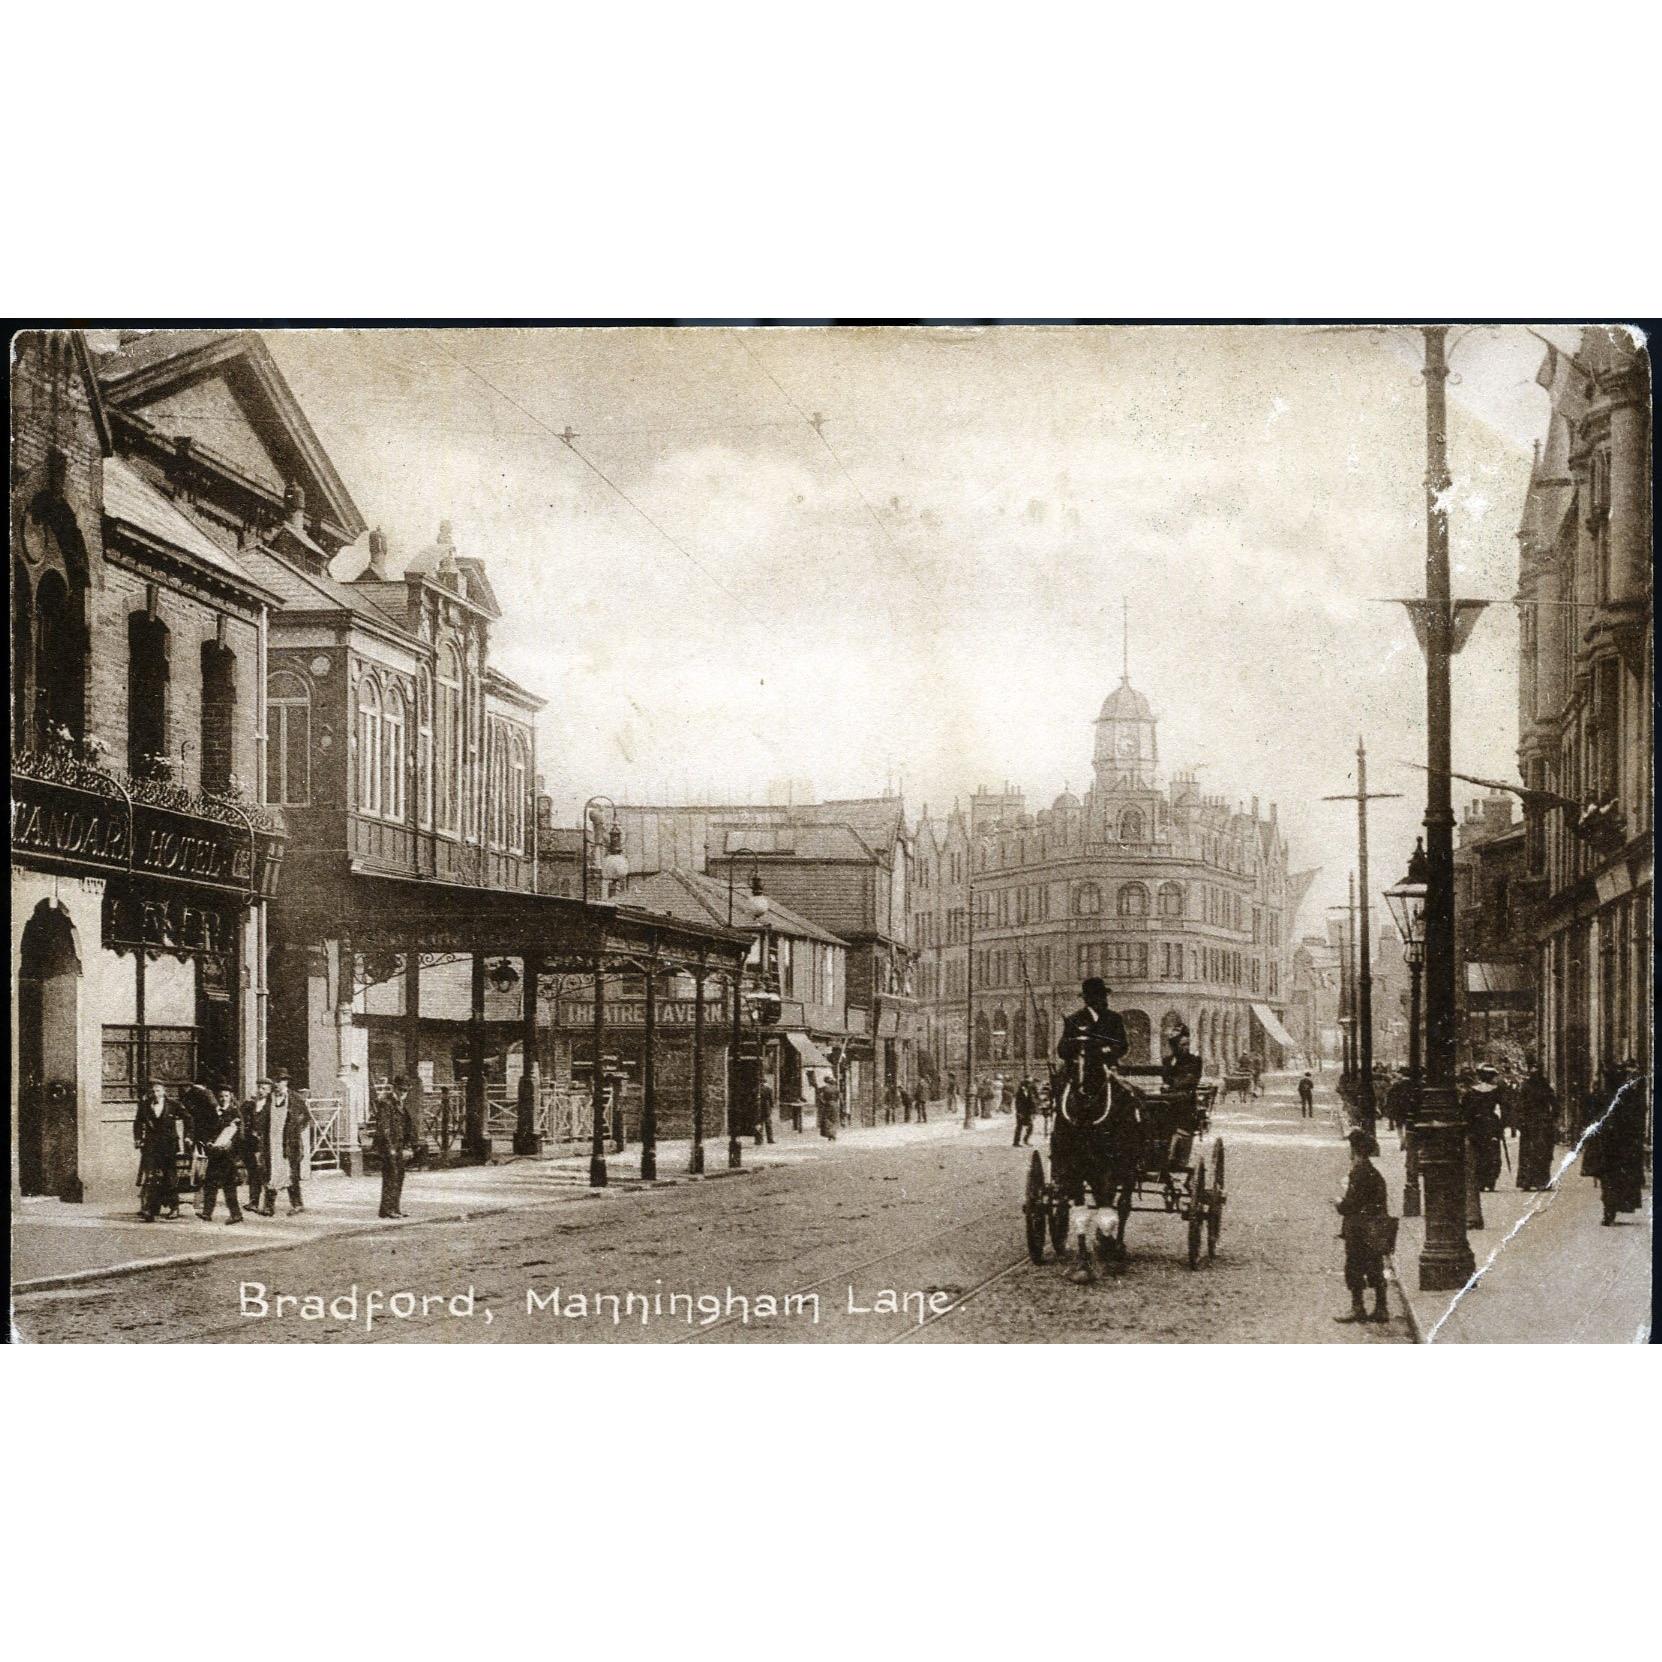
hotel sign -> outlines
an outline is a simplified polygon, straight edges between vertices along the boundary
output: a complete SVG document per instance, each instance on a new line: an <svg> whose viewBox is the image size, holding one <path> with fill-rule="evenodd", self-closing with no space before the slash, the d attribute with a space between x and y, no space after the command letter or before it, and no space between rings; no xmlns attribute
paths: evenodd
<svg viewBox="0 0 1662 1662"><path fill-rule="evenodd" d="M176 810L115 797L73 785L35 779L14 772L11 791L11 848L13 857L65 866L76 871L118 872L153 876L246 896L273 892L282 849L282 840L239 823L225 823Z"/></svg>

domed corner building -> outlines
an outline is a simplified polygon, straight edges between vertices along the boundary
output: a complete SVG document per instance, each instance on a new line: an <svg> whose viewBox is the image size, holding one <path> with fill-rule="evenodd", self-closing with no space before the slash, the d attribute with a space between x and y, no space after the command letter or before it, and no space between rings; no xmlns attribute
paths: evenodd
<svg viewBox="0 0 1662 1662"><path fill-rule="evenodd" d="M928 972L929 957L947 952L955 939L950 916L920 923L926 984L938 1008L928 1028L948 1043L962 1033L965 1004L973 1014L974 1072L1043 1075L1065 1014L1078 1006L1081 980L1099 974L1127 1025L1133 1062L1158 1062L1164 1035L1184 1023L1210 1075L1254 1053L1269 1070L1303 1062L1286 1025L1293 917L1312 873L1288 877L1286 847L1273 802L1267 814L1203 794L1192 771L1160 777L1157 715L1126 675L1104 700L1093 727L1092 784L1082 799L1066 789L1047 807L1030 814L1019 790L978 791L971 800L968 831L974 918L971 989L966 995L962 976ZM923 889L946 908L964 904L963 891L942 874ZM962 1038L935 1060L939 1071L964 1071Z"/></svg>

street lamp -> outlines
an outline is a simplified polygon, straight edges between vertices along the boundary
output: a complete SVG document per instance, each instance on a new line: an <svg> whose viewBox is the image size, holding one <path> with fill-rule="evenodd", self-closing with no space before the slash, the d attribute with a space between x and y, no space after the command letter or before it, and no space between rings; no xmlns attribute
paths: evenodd
<svg viewBox="0 0 1662 1662"><path fill-rule="evenodd" d="M1410 973L1409 1048L1408 1064L1412 1099L1405 1142L1405 1183L1402 1208L1404 1217L1421 1216L1421 1202L1417 1131L1421 1083L1421 980L1425 951L1424 935L1427 893L1427 864L1422 840L1417 839L1404 879L1385 891L1385 898L1404 944L1403 956Z"/></svg>
<svg viewBox="0 0 1662 1662"><path fill-rule="evenodd" d="M582 818L582 898L586 903L589 898L589 853L593 831L592 846L599 848L604 842L605 852L598 864L603 885L601 899L607 898L613 886L622 883L629 874L629 863L623 851L623 840L615 803L607 796L594 796L585 803ZM611 810L611 826L603 832L600 815L595 810L602 804Z"/></svg>

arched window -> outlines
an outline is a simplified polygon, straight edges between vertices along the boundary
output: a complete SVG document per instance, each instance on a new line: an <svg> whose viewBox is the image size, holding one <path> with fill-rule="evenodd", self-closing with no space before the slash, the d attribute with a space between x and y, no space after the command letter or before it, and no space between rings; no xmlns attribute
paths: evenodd
<svg viewBox="0 0 1662 1662"><path fill-rule="evenodd" d="M402 823L406 812L405 784L406 774L405 729L405 701L401 691L396 684L389 686L383 715L381 812L389 820Z"/></svg>
<svg viewBox="0 0 1662 1662"><path fill-rule="evenodd" d="M1181 885L1173 881L1166 881L1159 886L1157 900L1159 916L1176 918L1184 916L1184 892Z"/></svg>
<svg viewBox="0 0 1662 1662"><path fill-rule="evenodd" d="M297 675L282 670L269 675L267 695L267 801L279 805L306 805L310 799L310 729L311 701L306 683Z"/></svg>
<svg viewBox="0 0 1662 1662"><path fill-rule="evenodd" d="M460 800L463 738L462 699L462 665L454 646L446 642L440 652L436 718L437 824L441 831L456 832L460 827Z"/></svg>
<svg viewBox="0 0 1662 1662"><path fill-rule="evenodd" d="M419 824L424 829L431 829L434 822L434 777L433 685L430 673L424 668L420 676L418 689L416 765Z"/></svg>
<svg viewBox="0 0 1662 1662"><path fill-rule="evenodd" d="M235 767L235 724L237 695L235 654L214 642L206 642L201 649L201 788L206 793L228 792Z"/></svg>
<svg viewBox="0 0 1662 1662"><path fill-rule="evenodd" d="M358 803L359 811L366 814L379 814L381 804L382 706L379 688L374 678L366 674L360 680L358 702Z"/></svg>
<svg viewBox="0 0 1662 1662"><path fill-rule="evenodd" d="M169 765L168 748L170 675L170 634L165 623L143 611L129 614L128 770L138 778L164 772ZM37 609L41 663L47 663L46 598L51 578L42 583L41 601Z"/></svg>
<svg viewBox="0 0 1662 1662"><path fill-rule="evenodd" d="M1075 893L1074 913L1078 916L1094 916L1099 914L1101 909L1101 899L1099 887L1090 881L1079 885Z"/></svg>
<svg viewBox="0 0 1662 1662"><path fill-rule="evenodd" d="M1139 918L1147 916L1149 908L1149 892L1143 884L1134 882L1122 885L1118 892L1117 903L1119 915L1123 917Z"/></svg>
<svg viewBox="0 0 1662 1662"><path fill-rule="evenodd" d="M20 748L46 746L66 730L74 740L84 738L85 691L87 663L85 606L86 564L84 549L73 516L60 500L43 497L23 515L20 530L21 560L14 566L13 659L14 734Z"/></svg>
<svg viewBox="0 0 1662 1662"><path fill-rule="evenodd" d="M1145 839L1145 824L1143 814L1135 808L1128 808L1122 814L1119 826L1119 840L1128 843L1142 843Z"/></svg>
<svg viewBox="0 0 1662 1662"><path fill-rule="evenodd" d="M527 813L529 766L528 750L524 736L516 734L512 741L509 770L510 846L517 852L527 852Z"/></svg>

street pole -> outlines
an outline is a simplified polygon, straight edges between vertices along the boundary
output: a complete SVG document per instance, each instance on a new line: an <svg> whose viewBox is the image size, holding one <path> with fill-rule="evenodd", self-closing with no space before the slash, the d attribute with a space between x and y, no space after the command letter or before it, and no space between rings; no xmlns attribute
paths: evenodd
<svg viewBox="0 0 1662 1662"><path fill-rule="evenodd" d="M647 964L644 982L644 1017L642 1087L643 1091L641 1136L642 1142L640 1174L643 1181L656 1181L656 1174L656 963L655 959Z"/></svg>
<svg viewBox="0 0 1662 1662"><path fill-rule="evenodd" d="M702 1175L705 1169L704 1132L704 989L706 970L702 962L694 973L695 993L692 1070L693 1102L692 1143L689 1160L689 1174Z"/></svg>
<svg viewBox="0 0 1662 1662"><path fill-rule="evenodd" d="M1447 464L1445 327L1429 326L1424 329L1427 420L1427 471L1425 481L1427 520L1426 592L1423 613L1427 679L1427 801L1425 817L1427 872L1425 947L1425 1082L1417 1125L1426 1225L1418 1275L1422 1291L1445 1291L1466 1286L1476 1267L1466 1232L1466 1154L1455 1083L1455 944L1451 729L1451 667L1454 615L1450 585L1447 499L1452 483Z"/></svg>
<svg viewBox="0 0 1662 1662"><path fill-rule="evenodd" d="M607 1187L608 1175L605 1154L605 1114L602 1052L604 1037L604 1004L605 992L603 962L598 956L595 961L593 982L594 1002L592 1033L593 1056L592 1093L592 1129L590 1175L590 1187Z"/></svg>
<svg viewBox="0 0 1662 1662"><path fill-rule="evenodd" d="M965 885L966 909L966 1029L964 1096L964 1130L972 1127L974 1031L973 989L974 977L974 944L975 932L973 870L974 846L972 837L966 840L966 862Z"/></svg>
<svg viewBox="0 0 1662 1662"><path fill-rule="evenodd" d="M1403 951L1410 975L1409 1045L1408 1064L1411 1092L1411 1106L1405 1145L1405 1183L1401 1214L1406 1217L1421 1217L1421 1200L1418 1146L1422 1065L1421 1046L1421 977L1423 965L1423 947L1418 943L1410 943Z"/></svg>
<svg viewBox="0 0 1662 1662"><path fill-rule="evenodd" d="M732 980L732 1002L728 1074L728 1100L727 1113L729 1129L728 1162L729 1169L739 1169L742 1164L742 1147L739 1136L738 1094L739 1074L739 1050L742 1036L741 1021L742 1000L741 995L742 965L735 968Z"/></svg>
<svg viewBox="0 0 1662 1662"><path fill-rule="evenodd" d="M1355 792L1324 797L1328 801L1355 801L1357 806L1360 903L1360 951L1353 959L1353 1050L1356 1054L1355 1067L1360 1076L1357 1103L1360 1118L1367 1129L1373 1132L1377 1106L1374 1093L1371 952L1371 900L1369 882L1367 807L1370 800L1397 799L1401 793L1369 793L1367 787L1366 754L1364 739L1359 734L1357 750L1357 787ZM1354 931L1355 915L1353 908L1352 927Z"/></svg>

